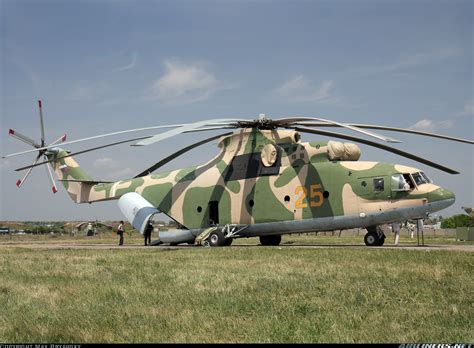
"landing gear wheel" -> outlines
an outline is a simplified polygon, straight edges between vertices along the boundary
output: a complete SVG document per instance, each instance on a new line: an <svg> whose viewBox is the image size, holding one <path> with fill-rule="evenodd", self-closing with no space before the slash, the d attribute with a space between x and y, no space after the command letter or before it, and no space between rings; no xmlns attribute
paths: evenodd
<svg viewBox="0 0 474 348"><path fill-rule="evenodd" d="M280 244L281 240L281 235L271 235L269 236L261 236L259 237L261 245L266 246L276 246Z"/></svg>
<svg viewBox="0 0 474 348"><path fill-rule="evenodd" d="M225 245L226 240L224 235L220 230L216 230L212 232L211 232L207 239L206 239L211 247L221 246Z"/></svg>
<svg viewBox="0 0 474 348"><path fill-rule="evenodd" d="M378 246L382 246L384 243L385 239L385 235L383 233L381 238L379 238L379 242Z"/></svg>
<svg viewBox="0 0 474 348"><path fill-rule="evenodd" d="M233 238L227 238L226 240L225 238L224 246L230 246L232 244L233 240Z"/></svg>
<svg viewBox="0 0 474 348"><path fill-rule="evenodd" d="M364 238L364 243L365 241L366 246L379 246L380 240L378 234L373 232L370 232L366 234Z"/></svg>
<svg viewBox="0 0 474 348"><path fill-rule="evenodd" d="M364 237L364 241L367 246L382 246L384 243L385 239L385 235L381 227L379 226L370 226L366 228L368 232Z"/></svg>

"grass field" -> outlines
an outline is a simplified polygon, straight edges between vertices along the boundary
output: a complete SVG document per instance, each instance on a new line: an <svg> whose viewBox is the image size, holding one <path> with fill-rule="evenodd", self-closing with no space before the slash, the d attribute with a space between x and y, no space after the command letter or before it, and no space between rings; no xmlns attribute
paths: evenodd
<svg viewBox="0 0 474 348"><path fill-rule="evenodd" d="M9 243L7 239L0 239L0 247L0 342L240 342L442 342L474 342L473 264L474 254L470 252L397 250L364 248L300 249L280 247L257 247L148 249L78 250L34 250L1 246ZM320 242L336 241L335 237L293 236L284 238L283 243L304 243L316 239ZM115 243L117 238L112 235L94 239L97 243ZM124 239L126 243L141 244L142 240L138 235ZM361 237L345 237L345 242L361 244ZM248 244L256 239L243 240Z"/></svg>

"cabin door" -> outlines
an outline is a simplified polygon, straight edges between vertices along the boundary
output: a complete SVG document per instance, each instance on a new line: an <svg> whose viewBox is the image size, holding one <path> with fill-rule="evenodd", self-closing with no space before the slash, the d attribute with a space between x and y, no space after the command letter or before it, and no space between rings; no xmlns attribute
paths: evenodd
<svg viewBox="0 0 474 348"><path fill-rule="evenodd" d="M218 201L210 201L209 204L209 224L210 226L219 224L219 218Z"/></svg>

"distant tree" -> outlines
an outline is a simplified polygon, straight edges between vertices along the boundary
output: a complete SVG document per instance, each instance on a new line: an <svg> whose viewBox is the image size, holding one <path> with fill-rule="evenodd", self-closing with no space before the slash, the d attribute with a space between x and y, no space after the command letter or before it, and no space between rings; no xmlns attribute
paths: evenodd
<svg viewBox="0 0 474 348"><path fill-rule="evenodd" d="M444 228L468 227L474 227L474 219L467 215L461 214L457 215L455 215L451 217L447 218L442 221L441 227Z"/></svg>

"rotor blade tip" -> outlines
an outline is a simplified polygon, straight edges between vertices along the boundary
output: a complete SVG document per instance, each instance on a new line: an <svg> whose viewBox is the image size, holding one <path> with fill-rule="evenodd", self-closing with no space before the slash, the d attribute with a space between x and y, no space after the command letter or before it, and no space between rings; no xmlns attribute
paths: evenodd
<svg viewBox="0 0 474 348"><path fill-rule="evenodd" d="M54 195L57 191L58 192L57 188L53 186L52 189Z"/></svg>
<svg viewBox="0 0 474 348"><path fill-rule="evenodd" d="M16 186L19 188L22 182L23 181L19 180L16 182Z"/></svg>
<svg viewBox="0 0 474 348"><path fill-rule="evenodd" d="M15 133L16 132L12 129L9 129L9 135L14 135Z"/></svg>
<svg viewBox="0 0 474 348"><path fill-rule="evenodd" d="M38 100L38 104L41 109L42 106L42 101L40 100Z"/></svg>
<svg viewBox="0 0 474 348"><path fill-rule="evenodd" d="M67 137L67 134L64 134L64 135L61 139L62 142L65 142Z"/></svg>

